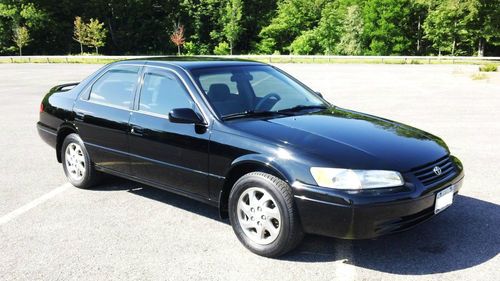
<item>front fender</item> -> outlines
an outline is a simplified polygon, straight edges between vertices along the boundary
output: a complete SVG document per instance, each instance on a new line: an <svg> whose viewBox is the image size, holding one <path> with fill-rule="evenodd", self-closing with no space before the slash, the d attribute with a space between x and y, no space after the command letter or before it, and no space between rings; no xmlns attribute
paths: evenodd
<svg viewBox="0 0 500 281"><path fill-rule="evenodd" d="M236 169L243 166L260 166L267 169L272 170L277 175L288 183L293 183L293 178L289 172L283 167L282 163L279 163L275 158L262 155L263 154L247 154L234 159L229 168L225 172L226 176Z"/></svg>

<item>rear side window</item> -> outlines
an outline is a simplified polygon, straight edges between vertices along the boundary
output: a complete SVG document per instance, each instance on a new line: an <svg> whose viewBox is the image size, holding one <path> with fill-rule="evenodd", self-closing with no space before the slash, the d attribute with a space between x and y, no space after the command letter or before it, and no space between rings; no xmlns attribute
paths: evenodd
<svg viewBox="0 0 500 281"><path fill-rule="evenodd" d="M134 92L138 79L139 67L125 67L127 68L113 69L108 71L96 81L93 85L90 93L89 100L104 104L129 109L133 99Z"/></svg>
<svg viewBox="0 0 500 281"><path fill-rule="evenodd" d="M194 104L185 88L175 76L171 74L146 73L144 76L144 83L141 92L139 104L139 110L146 112L154 113L163 115L167 115L172 109L181 108L194 108Z"/></svg>

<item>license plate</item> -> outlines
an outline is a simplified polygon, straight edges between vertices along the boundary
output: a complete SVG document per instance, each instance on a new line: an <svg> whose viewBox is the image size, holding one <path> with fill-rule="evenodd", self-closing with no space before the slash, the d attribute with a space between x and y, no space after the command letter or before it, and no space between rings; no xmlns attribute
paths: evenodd
<svg viewBox="0 0 500 281"><path fill-rule="evenodd" d="M450 206L453 202L453 197L455 188L454 185L451 186L441 191L436 194L435 207L434 213L436 214L440 212Z"/></svg>

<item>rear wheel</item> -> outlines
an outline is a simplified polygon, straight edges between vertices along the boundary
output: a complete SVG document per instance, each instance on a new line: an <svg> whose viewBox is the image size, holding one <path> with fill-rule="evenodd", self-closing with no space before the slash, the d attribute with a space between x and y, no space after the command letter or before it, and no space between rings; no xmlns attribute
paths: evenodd
<svg viewBox="0 0 500 281"><path fill-rule="evenodd" d="M65 174L69 182L73 185L80 188L89 188L97 184L100 178L100 174L94 169L89 155L82 140L78 135L73 133L67 136L64 141L61 150L61 158Z"/></svg>
<svg viewBox="0 0 500 281"><path fill-rule="evenodd" d="M259 172L254 172L245 175L238 180L231 191L229 199L229 215L232 227L236 235L243 245L256 254L268 257L276 257L282 255L296 247L302 239L303 234L296 209L293 203L293 197L290 187L284 181L270 174Z"/></svg>

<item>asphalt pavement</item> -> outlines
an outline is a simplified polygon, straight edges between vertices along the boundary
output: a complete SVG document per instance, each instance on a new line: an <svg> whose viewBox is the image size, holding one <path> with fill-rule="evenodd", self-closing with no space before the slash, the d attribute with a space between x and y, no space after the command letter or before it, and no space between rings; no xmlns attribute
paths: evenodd
<svg viewBox="0 0 500 281"><path fill-rule="evenodd" d="M38 137L35 126L41 99L50 87L66 82L79 81L97 69L101 65L57 64L0 64L0 280L354 280L500 280L500 190L497 183L500 173L500 73L489 74L489 79L473 80L470 76L477 71L477 66L463 65L441 65L283 64L278 66L322 93L328 100L337 105L399 121L428 131L443 138L465 166L466 178L460 194L450 208L435 218L409 231L372 240L350 241L308 235L298 249L279 259L268 259L250 253L239 243L227 221L219 219L215 208L171 193L124 180L111 178L104 184L92 190L80 190L67 184L60 164L56 161L55 152Z"/></svg>

